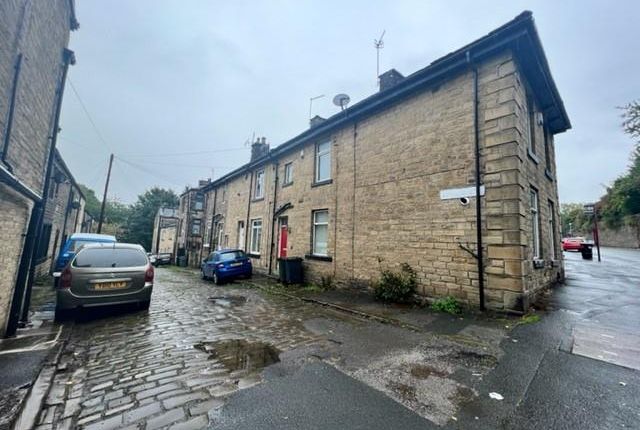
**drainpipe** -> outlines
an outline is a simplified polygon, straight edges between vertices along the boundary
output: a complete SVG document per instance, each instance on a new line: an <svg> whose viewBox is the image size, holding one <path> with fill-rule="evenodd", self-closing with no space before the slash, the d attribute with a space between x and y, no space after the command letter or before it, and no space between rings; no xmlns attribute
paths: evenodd
<svg viewBox="0 0 640 430"><path fill-rule="evenodd" d="M72 185L73 184L69 183L69 193L65 214L63 225L62 234L62 238L65 238L66 228L68 220L68 217L71 210L71 206L73 201L73 192ZM65 244L61 243L60 252ZM54 252L53 259L55 259L55 249Z"/></svg>
<svg viewBox="0 0 640 430"><path fill-rule="evenodd" d="M272 272L273 254L275 246L275 223L277 203L277 192L279 180L279 162L276 162L275 167L275 183L273 197L273 208L271 224L271 243L269 257L269 263L268 274L271 276Z"/></svg>
<svg viewBox="0 0 640 430"><path fill-rule="evenodd" d="M484 276L483 252L482 231L481 194L480 150L479 135L479 118L478 107L479 101L478 92L478 72L477 65L472 62L470 51L466 51L466 56L467 62L471 68L473 74L473 78L474 136L475 164L475 186L476 208L476 225L477 247L477 259L479 286L479 294L480 310L485 311Z"/></svg>

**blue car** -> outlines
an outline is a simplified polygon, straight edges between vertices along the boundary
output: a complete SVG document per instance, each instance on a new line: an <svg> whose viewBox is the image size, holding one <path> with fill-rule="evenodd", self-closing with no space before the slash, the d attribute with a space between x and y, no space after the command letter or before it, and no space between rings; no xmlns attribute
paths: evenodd
<svg viewBox="0 0 640 430"><path fill-rule="evenodd" d="M115 236L111 235L87 233L74 233L67 239L56 261L54 272L61 272L73 258L81 246L89 244L102 243L116 243L116 239Z"/></svg>
<svg viewBox="0 0 640 430"><path fill-rule="evenodd" d="M243 277L246 278L251 278L252 274L252 264L250 259L242 250L234 249L224 249L210 253L207 258L202 261L201 268L202 279L212 279L217 286L224 282Z"/></svg>

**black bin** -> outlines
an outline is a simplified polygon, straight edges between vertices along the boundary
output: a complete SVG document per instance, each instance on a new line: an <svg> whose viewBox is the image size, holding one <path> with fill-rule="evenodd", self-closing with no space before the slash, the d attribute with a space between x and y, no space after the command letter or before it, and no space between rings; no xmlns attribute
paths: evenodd
<svg viewBox="0 0 640 430"><path fill-rule="evenodd" d="M303 280L302 258L298 257L290 257L286 258L279 258L279 278L282 283L287 284L301 284Z"/></svg>
<svg viewBox="0 0 640 430"><path fill-rule="evenodd" d="M594 259L593 258L593 249L591 245L587 245L583 244L580 249L581 254L583 259L590 260Z"/></svg>

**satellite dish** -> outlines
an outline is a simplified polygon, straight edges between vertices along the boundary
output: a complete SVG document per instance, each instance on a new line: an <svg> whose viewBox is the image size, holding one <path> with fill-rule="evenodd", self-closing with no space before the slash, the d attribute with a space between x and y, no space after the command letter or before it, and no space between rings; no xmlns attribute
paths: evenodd
<svg viewBox="0 0 640 430"><path fill-rule="evenodd" d="M337 95L333 98L333 101L334 105L339 106L343 110L346 108L350 101L350 97L347 95L342 93Z"/></svg>

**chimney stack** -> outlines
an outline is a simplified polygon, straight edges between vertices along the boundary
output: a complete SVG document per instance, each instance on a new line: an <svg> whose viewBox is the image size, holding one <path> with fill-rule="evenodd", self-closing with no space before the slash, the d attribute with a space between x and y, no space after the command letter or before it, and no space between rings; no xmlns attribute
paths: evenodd
<svg viewBox="0 0 640 430"><path fill-rule="evenodd" d="M325 118L321 117L318 115L317 115L310 119L310 128L313 128L319 125L326 120Z"/></svg>
<svg viewBox="0 0 640 430"><path fill-rule="evenodd" d="M262 138L257 138L255 142L251 146L251 157L250 161L252 162L267 155L269 152L269 144L266 143L266 137L260 137Z"/></svg>
<svg viewBox="0 0 640 430"><path fill-rule="evenodd" d="M379 76L379 91L383 91L390 88L394 86L400 82L405 78L401 73L396 70L392 68L386 72Z"/></svg>

